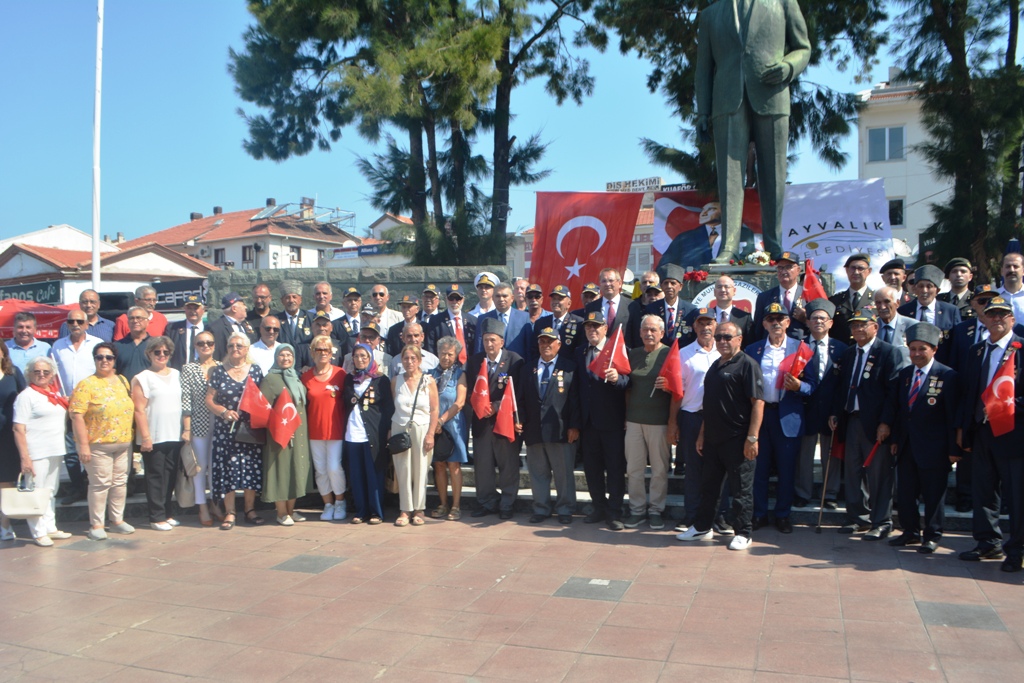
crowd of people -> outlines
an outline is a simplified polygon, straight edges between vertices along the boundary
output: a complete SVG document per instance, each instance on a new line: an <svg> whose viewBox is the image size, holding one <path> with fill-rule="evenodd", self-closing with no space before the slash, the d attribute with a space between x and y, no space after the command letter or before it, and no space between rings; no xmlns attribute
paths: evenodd
<svg viewBox="0 0 1024 683"><path fill-rule="evenodd" d="M781 534L792 533L791 511L813 503L834 510L845 499L846 520L839 532L933 553L942 540L948 475L956 467L956 507L973 513L974 548L959 555L965 561L1001 559L1004 571L1020 571L1024 552L1024 453L1015 405L1024 392L1016 353L1021 349L1024 259L1018 252L1003 256L1000 286L972 285L973 271L966 258L910 269L898 258L879 268L886 287L870 289L871 256L854 253L844 264L850 287L825 299L800 285L800 256L785 251L773 261L778 284L760 293L750 312L736 303L736 284L727 274L713 281L714 303L701 309L680 297L686 273L670 263L640 276L636 298L624 294L621 272L606 267L597 282L585 285L578 309L566 284L545 290L520 278L507 283L484 271L474 281L478 305L464 312L464 286L428 284L419 296L404 295L394 310L385 284L372 286L366 304L359 288L346 287L336 308L331 283L315 284L315 308L303 309L302 283L285 280L279 290L280 312L267 285L253 287L251 309L236 291L220 299L222 316L208 323L204 301L192 296L184 303L185 319L171 324L156 309L152 287L137 289L135 305L114 322L98 316L98 294L85 290L53 346L36 338L33 315L18 313L13 338L0 348L0 478L9 487L23 474L56 493L62 460L71 483L66 502L87 498L92 540L135 532L123 515L134 468L141 464L150 528L167 533L176 527L174 500L195 501L201 525L230 531L237 523L265 524L256 500L273 505L277 524L305 522L295 502L315 491L323 501L322 521L381 524L387 487L398 494L398 527L462 518L462 467L472 459L477 495L471 518L515 516L523 445L532 495L530 523L572 524L577 507L574 471L581 463L592 503L584 521L613 529L666 528L669 474L683 476L684 513L674 528L681 542L728 536L730 550L749 548L755 531L772 523ZM28 525L40 547L71 535L58 530L52 509ZM292 429L283 440L253 419L255 395ZM432 468L439 505L427 510L427 477ZM3 540L15 538L8 519L0 527ZM1006 538L999 527L1003 509L1010 515ZM822 478L815 482L815 457L822 459ZM902 532L894 537L894 505Z"/></svg>

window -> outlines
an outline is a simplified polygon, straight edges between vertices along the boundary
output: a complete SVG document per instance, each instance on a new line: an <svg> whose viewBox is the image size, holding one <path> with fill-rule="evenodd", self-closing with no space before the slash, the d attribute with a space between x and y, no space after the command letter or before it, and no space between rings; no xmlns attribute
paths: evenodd
<svg viewBox="0 0 1024 683"><path fill-rule="evenodd" d="M652 269L652 253L650 243L633 244L630 250L627 266L638 278L641 273Z"/></svg>
<svg viewBox="0 0 1024 683"><path fill-rule="evenodd" d="M254 249L252 245L243 245L242 248L242 260L241 258L243 264L250 264L254 262Z"/></svg>
<svg viewBox="0 0 1024 683"><path fill-rule="evenodd" d="M218 266L222 266L226 261L226 248L215 248L214 251L214 265Z"/></svg>
<svg viewBox="0 0 1024 683"><path fill-rule="evenodd" d="M317 253L318 255L318 265L323 265L326 258L326 249L318 249Z"/></svg>
<svg viewBox="0 0 1024 683"><path fill-rule="evenodd" d="M901 160L905 158L905 151L904 128L901 126L888 128L876 128L868 130L868 161L872 162L892 160Z"/></svg>
<svg viewBox="0 0 1024 683"><path fill-rule="evenodd" d="M296 245L290 245L289 250L290 258L291 262L301 262L301 247Z"/></svg>
<svg viewBox="0 0 1024 683"><path fill-rule="evenodd" d="M899 228L904 226L904 199L889 199L889 216L890 226L893 228Z"/></svg>

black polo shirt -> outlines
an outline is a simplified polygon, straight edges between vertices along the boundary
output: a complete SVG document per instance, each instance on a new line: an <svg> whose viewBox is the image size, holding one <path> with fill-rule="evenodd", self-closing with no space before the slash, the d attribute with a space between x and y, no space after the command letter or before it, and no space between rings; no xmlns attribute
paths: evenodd
<svg viewBox="0 0 1024 683"><path fill-rule="evenodd" d="M745 352L738 352L730 360L718 359L711 366L704 380L703 416L704 422L704 441L711 443L721 443L747 435L752 411L751 399L763 399L762 387L763 382L761 369L756 361Z"/></svg>
<svg viewBox="0 0 1024 683"><path fill-rule="evenodd" d="M152 337L148 336L138 344L135 344L130 335L114 343L117 349L116 372L126 378L129 382L136 375L150 367L151 363L145 352L147 345Z"/></svg>

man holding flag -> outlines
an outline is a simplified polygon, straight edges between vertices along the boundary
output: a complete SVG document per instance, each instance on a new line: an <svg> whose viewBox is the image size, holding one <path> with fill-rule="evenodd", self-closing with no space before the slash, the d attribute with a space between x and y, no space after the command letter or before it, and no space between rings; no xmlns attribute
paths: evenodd
<svg viewBox="0 0 1024 683"><path fill-rule="evenodd" d="M962 395L959 444L972 455L973 536L977 544L975 548L960 554L960 559L970 561L1005 558L1001 570L1008 572L1021 571L1024 552L1024 486L1024 456L1021 445L1024 434L1024 420L1017 418L1016 407L1024 395L1019 355L1024 339L1013 332L1015 321L1012 304L1002 296L996 296L985 308L982 320L988 329L989 340L972 346L964 372L967 391ZM1004 490L1009 492L1009 536L1004 542L999 525L1001 494Z"/></svg>
<svg viewBox="0 0 1024 683"><path fill-rule="evenodd" d="M473 409L472 432L474 443L474 468L478 506L471 516L477 518L496 513L504 520L511 519L519 485L519 453L522 441L514 436L511 440L499 434L498 418L504 402L503 398L511 377L520 375L523 359L517 354L503 349L505 326L498 318L486 317L480 320L483 351L470 356L467 362L467 385L472 388L470 403Z"/></svg>

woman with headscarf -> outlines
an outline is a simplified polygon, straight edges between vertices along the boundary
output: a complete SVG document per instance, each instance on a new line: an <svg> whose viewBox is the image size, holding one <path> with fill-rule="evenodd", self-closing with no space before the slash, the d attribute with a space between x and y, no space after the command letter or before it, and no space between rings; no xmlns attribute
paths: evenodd
<svg viewBox="0 0 1024 683"><path fill-rule="evenodd" d="M346 422L344 451L347 457L349 483L352 491L353 511L352 523L380 524L383 518L383 497L385 473L389 458L386 448L387 437L394 408L390 381L379 370L370 346L359 342L351 354L353 371L346 376L342 396L343 404L350 408Z"/></svg>
<svg viewBox="0 0 1024 683"><path fill-rule="evenodd" d="M291 526L297 521L305 521L305 517L295 512L296 499L309 493L313 486L306 413L306 390L295 368L295 350L290 344L278 344L275 350L274 363L259 387L270 404L274 406L279 396L287 389L300 422L291 439L283 446L277 443L269 433L263 451L263 501L274 503L277 513L277 522L284 526Z"/></svg>

